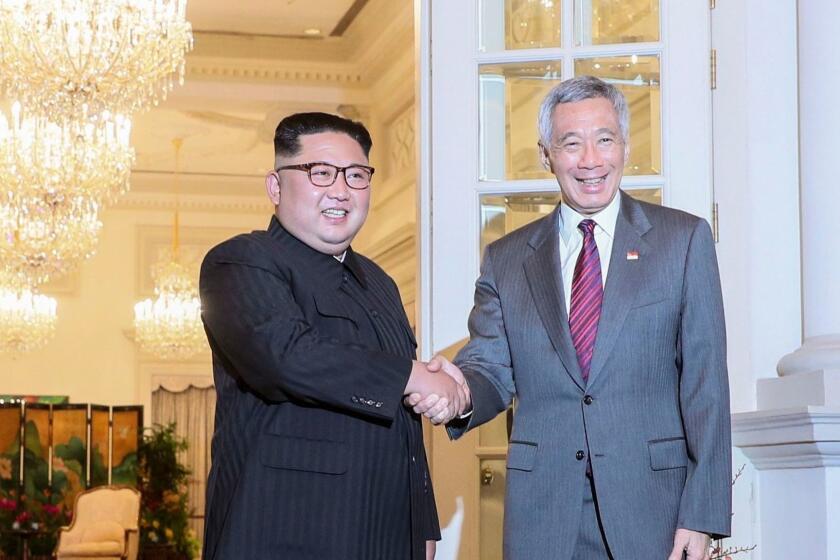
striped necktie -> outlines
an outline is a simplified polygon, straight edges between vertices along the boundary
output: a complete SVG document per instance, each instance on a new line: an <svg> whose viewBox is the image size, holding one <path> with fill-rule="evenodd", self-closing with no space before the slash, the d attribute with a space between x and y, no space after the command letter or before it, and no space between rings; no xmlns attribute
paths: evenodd
<svg viewBox="0 0 840 560"><path fill-rule="evenodd" d="M589 218L581 221L577 228L583 232L583 245L575 266L572 284L569 317L569 322L572 340L576 351L584 384L588 380L602 304L603 292L600 259L597 245L594 236L595 222Z"/></svg>

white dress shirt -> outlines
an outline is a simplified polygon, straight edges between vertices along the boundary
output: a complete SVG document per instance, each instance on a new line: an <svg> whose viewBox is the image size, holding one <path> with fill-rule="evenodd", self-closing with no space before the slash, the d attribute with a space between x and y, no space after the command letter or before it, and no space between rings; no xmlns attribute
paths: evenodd
<svg viewBox="0 0 840 560"><path fill-rule="evenodd" d="M578 228L579 222L588 218L580 214L564 203L560 205L559 234L559 249L566 309L568 314L570 305L572 284L575 266L583 244L583 232ZM620 206L621 195L617 192L610 203L602 210L596 214L588 217L596 222L594 233L595 240L598 250L601 266L602 286L606 283L616 224Z"/></svg>

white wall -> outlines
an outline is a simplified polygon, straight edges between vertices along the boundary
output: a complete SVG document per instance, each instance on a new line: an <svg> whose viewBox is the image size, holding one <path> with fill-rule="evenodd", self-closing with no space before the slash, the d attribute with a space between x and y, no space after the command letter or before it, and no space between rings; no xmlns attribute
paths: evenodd
<svg viewBox="0 0 840 560"><path fill-rule="evenodd" d="M16 359L0 358L0 390L5 393L35 395L67 395L74 402L114 405L148 403L150 395L138 394L140 364L149 358L140 353L130 337L133 326L133 307L135 302L149 296L139 285L142 277L139 263L154 259L155 255L142 255L138 237L141 228L158 227L168 235L174 213L166 209L111 209L104 212L102 233L97 254L79 268L79 272L66 281L54 292L58 302L58 323L54 339L44 348ZM181 212L182 229L194 231L199 228L211 232L210 237L201 238L207 249L214 240L212 234L221 227L244 231L265 227L271 208L266 204L266 213L197 212L191 211ZM195 360L204 365L205 375L209 373L209 352ZM184 245L194 254L198 249L185 231Z"/></svg>
<svg viewBox="0 0 840 560"><path fill-rule="evenodd" d="M712 45L717 51L717 88L713 93L714 123L715 199L719 206L720 242L717 246L726 312L730 384L733 413L756 409L756 380L775 376L778 359L800 346L802 325L800 249L796 29L796 1L763 2L759 0L717 2L712 14ZM746 468L733 490L733 537L726 544L742 546L760 545L749 557L759 560L768 541L762 539L761 509L779 504L760 504L759 475L741 451L734 449L733 469Z"/></svg>

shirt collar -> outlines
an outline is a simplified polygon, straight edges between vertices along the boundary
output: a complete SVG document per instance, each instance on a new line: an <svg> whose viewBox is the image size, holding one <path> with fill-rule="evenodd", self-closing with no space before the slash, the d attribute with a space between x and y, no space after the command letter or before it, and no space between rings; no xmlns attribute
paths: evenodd
<svg viewBox="0 0 840 560"><path fill-rule="evenodd" d="M345 268L349 269L351 273L355 276L359 283L363 288L367 287L365 275L364 271L361 265L360 259L351 248L353 247L348 247L344 256L342 263Z"/></svg>
<svg viewBox="0 0 840 560"><path fill-rule="evenodd" d="M588 217L596 222L597 228L607 234L610 238L614 237L615 229L620 207L620 193L618 190L610 203L601 211L593 215ZM560 204L560 221L559 219L560 234L564 243L568 244L572 235L578 228L579 223L583 220L588 219L564 203Z"/></svg>
<svg viewBox="0 0 840 560"><path fill-rule="evenodd" d="M303 258L312 260L321 263L328 267L337 266L348 269L358 281L363 288L367 287L365 275L360 259L349 246L344 254L344 258L340 261L334 256L317 251L296 238L284 228L275 215L273 215L267 230L270 236L284 244L287 249L295 252Z"/></svg>

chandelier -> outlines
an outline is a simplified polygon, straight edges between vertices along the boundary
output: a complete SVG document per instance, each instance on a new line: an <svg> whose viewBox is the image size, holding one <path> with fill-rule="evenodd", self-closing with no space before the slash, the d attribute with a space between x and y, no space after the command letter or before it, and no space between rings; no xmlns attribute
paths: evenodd
<svg viewBox="0 0 840 560"><path fill-rule="evenodd" d="M58 278L73 270L80 262L95 254L99 233L102 225L98 214L99 206L95 201L79 196L52 195L45 193L40 195L24 196L13 194L0 197L0 259L6 272L13 274L25 282L34 285L42 284L52 278Z"/></svg>
<svg viewBox="0 0 840 560"><path fill-rule="evenodd" d="M173 226L173 242L171 255L153 267L152 274L155 284L155 300L147 299L135 304L135 317L136 339L143 349L163 359L187 359L207 347L200 315L200 302L195 284L188 269L179 262L179 243L178 184L181 140L176 138L173 142L175 149L175 175L176 205Z"/></svg>
<svg viewBox="0 0 840 560"><path fill-rule="evenodd" d="M56 300L50 297L34 294L29 287L16 281L14 277L0 274L0 353L15 356L44 346L53 337L56 321Z"/></svg>
<svg viewBox="0 0 840 560"><path fill-rule="evenodd" d="M11 97L27 100L29 106L57 121L99 114L109 111L127 114L159 103L173 87L174 79L183 80L186 53L193 45L191 26L185 19L186 0L0 0L0 88Z"/></svg>
<svg viewBox="0 0 840 560"><path fill-rule="evenodd" d="M23 114L20 103L16 102L12 105L9 119L0 111L0 185L3 191L14 191L18 193L46 193L54 196L58 193L86 196L98 202L110 202L128 190L130 171L136 154L130 144L131 120L123 115L106 112L86 119L69 119L59 123L44 117Z"/></svg>
<svg viewBox="0 0 840 560"><path fill-rule="evenodd" d="M70 120L58 124L38 116L22 116L20 105L15 102L8 118L0 111L0 259L5 270L34 285L64 274L95 253L101 225L98 213L102 206L127 190L131 166L134 160L134 152L129 143L131 120L106 113L86 121Z"/></svg>
<svg viewBox="0 0 840 560"><path fill-rule="evenodd" d="M200 316L200 303L195 286L186 268L174 259L168 262L159 263L153 272L155 283L155 300L147 299L135 304L135 316L136 338L143 349L163 359L187 359L205 348L206 344Z"/></svg>

